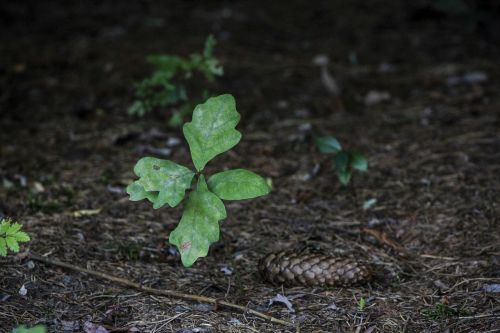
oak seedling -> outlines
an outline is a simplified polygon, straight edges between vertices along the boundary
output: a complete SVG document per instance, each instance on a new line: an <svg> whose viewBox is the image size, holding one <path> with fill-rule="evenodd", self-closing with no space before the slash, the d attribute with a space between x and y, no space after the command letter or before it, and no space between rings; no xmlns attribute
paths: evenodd
<svg viewBox="0 0 500 333"><path fill-rule="evenodd" d="M179 249L183 265L189 267L200 257L206 256L210 245L219 239L219 222L227 217L223 200L239 200L255 198L270 193L270 187L264 178L250 171L243 169L234 169L220 172L207 177L203 173L206 164L218 155L233 148L241 140L242 134L235 128L240 119L233 95L225 94L210 98L204 103L197 106L193 112L192 121L184 124L183 133L189 146L192 160L196 171L171 161L150 157L141 158L134 167L134 173L140 178L127 186L127 192L130 196L130 200L134 201L146 199L152 203L155 210L164 206L175 207L185 199L186 191L190 190L184 205L184 211L179 224L169 237L169 241Z"/></svg>

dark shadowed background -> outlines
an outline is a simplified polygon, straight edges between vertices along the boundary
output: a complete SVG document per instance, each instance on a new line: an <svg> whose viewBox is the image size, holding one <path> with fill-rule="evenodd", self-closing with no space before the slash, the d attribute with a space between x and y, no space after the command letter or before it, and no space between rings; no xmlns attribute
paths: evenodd
<svg viewBox="0 0 500 333"><path fill-rule="evenodd" d="M29 250L152 286L229 300L298 324L303 332L374 332L499 331L500 193L500 2L456 0L376 1L2 1L0 5L0 217L11 217L22 223L32 239L19 254L0 259L0 332L9 332L19 324L46 324L52 332L95 332L100 327L110 332L293 332L297 329L273 325L248 314L167 298L155 297L26 259ZM189 151L180 130L166 125L172 109L164 108L140 118L126 114L134 98L134 83L152 74L145 58L152 53L185 55L200 51L208 34L213 34L218 42L214 52L226 72L209 87L214 94L231 93L236 97L243 140L233 151L214 160L208 171L245 167L272 179L274 192L266 198L227 204L229 218L221 224L221 241L212 246L210 254L188 270L181 265L176 250L164 242L182 214L180 208L154 210L146 203L129 202L123 188L134 178L132 167L141 156L152 155L190 165ZM278 288L263 282L255 267L265 253L284 248L307 249L362 258L374 266L375 279L367 285L341 288ZM318 153L313 138L332 134L346 146L361 150L369 160L369 172L355 174L347 187L337 181L332 157ZM281 303L268 304L278 293L288 296L296 312L291 312ZM378 199L373 208L362 209L364 201ZM339 87L333 92L322 69ZM360 311L357 299L367 299L366 308ZM205 89L203 81L193 81L194 89ZM24 284L28 294L18 294Z"/></svg>

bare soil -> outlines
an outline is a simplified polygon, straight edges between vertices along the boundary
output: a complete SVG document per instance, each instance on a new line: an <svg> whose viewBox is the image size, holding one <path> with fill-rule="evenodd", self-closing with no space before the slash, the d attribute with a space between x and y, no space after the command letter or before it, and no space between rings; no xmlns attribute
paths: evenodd
<svg viewBox="0 0 500 333"><path fill-rule="evenodd" d="M20 221L33 239L19 254L0 259L0 332L9 332L19 324L46 324L51 332L93 332L99 327L115 332L500 332L500 294L487 290L500 282L500 87L498 7L485 0L472 16L438 12L429 1L315 1L266 2L244 1L180 1L102 2L49 0L1 3L0 11L0 214ZM123 188L134 178L132 167L139 158L165 147L170 138L182 139L167 158L190 165L189 152L180 130L167 127L168 109L140 119L127 116L126 109L133 99L133 82L151 73L144 60L149 53L187 54L198 51L209 32L219 40L215 52L225 66L225 75L211 88L215 93L232 92L242 117L243 141L232 151L211 162L208 173L225 168L245 167L272 179L274 190L270 196L256 200L227 203L228 219L221 223L221 240L190 269L183 268L175 250L165 242L181 216L181 208L153 210L149 204L129 202ZM370 284L345 288L275 287L262 280L257 271L258 260L268 252L285 248L351 256L371 263L376 274ZM269 323L253 315L210 305L151 295L81 274L30 260L29 251L154 287L230 301L294 323L291 327ZM335 135L345 146L358 149L369 157L369 172L354 174L351 185L343 187L336 178L332 156L319 154L314 144L314 136ZM327 92L313 59L320 54L330 57L328 70L342 88L339 97ZM379 103L365 104L368 92L388 92L391 98ZM295 312L280 303L269 303L278 293L288 297ZM378 204L364 211L363 202L375 197ZM366 299L365 309L359 309L359 299ZM28 294L18 293L23 285Z"/></svg>

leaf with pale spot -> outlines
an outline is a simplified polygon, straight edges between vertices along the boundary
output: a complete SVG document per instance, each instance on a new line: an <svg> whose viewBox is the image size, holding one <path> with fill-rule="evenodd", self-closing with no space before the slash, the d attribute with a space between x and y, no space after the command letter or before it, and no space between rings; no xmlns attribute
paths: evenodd
<svg viewBox="0 0 500 333"><path fill-rule="evenodd" d="M138 200L147 199L153 203L153 208L157 209L167 204L173 208L180 203L184 197L186 189L190 187L194 172L183 166L177 164L171 161L150 157L144 157L138 161L134 169L135 174L141 178L128 186L127 191L131 200Z"/></svg>
<svg viewBox="0 0 500 333"><path fill-rule="evenodd" d="M189 145L192 159L195 166L198 171L202 170L208 162L216 156L234 147L241 140L241 133L235 129L240 119L240 116L236 109L234 97L228 94L210 98L205 103L197 105L193 113L192 121L187 123L183 127L183 133Z"/></svg>
<svg viewBox="0 0 500 333"><path fill-rule="evenodd" d="M182 262L185 267L191 266L199 257L203 257L208 254L209 246L214 242L218 241L219 237L219 221L226 218L226 211L223 202L213 193L209 191L207 185L203 176L201 175L198 181L197 187L189 196L180 222L176 229L169 235L169 241L178 248L181 255Z"/></svg>

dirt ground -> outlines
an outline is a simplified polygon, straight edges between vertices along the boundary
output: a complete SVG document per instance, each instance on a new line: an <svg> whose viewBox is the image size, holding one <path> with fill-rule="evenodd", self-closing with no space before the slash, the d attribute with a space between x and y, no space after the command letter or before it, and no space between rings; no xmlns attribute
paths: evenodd
<svg viewBox="0 0 500 333"><path fill-rule="evenodd" d="M500 332L500 178L499 11L490 0L465 15L438 11L430 1L319 1L260 2L252 1L47 1L2 2L0 9L0 214L21 222L33 239L19 254L0 259L0 332L9 332L19 324L45 324L53 332ZM123 189L134 178L132 167L140 157L163 151L169 138L183 139L180 130L167 127L165 110L140 119L127 116L126 109L133 99L133 82L151 73L143 58L152 53L188 54L199 50L209 32L219 40L215 53L225 66L225 75L210 89L234 94L241 117L242 142L230 153L213 160L208 171L242 166L272 179L274 190L267 198L227 203L228 219L221 223L221 240L211 247L210 255L186 270L175 252L165 241L181 216L181 208L153 210L148 203L129 201ZM256 269L258 260L266 253L284 248L304 249L339 255L350 255L372 264L376 277L366 285L341 288L276 287L263 282ZM293 327L273 324L248 313L144 293L71 271L28 259L29 251L154 287L226 300L294 323ZM332 157L320 154L314 146L314 136L334 135L346 146L359 149L370 159L369 172L356 174L347 188L336 179ZM313 60L320 55L330 58L328 70L341 87L339 96L329 93ZM188 146L183 141L171 148L169 159L190 165ZM287 297L293 306L293 313L282 303L269 303L278 293ZM376 197L377 204L364 211L363 202ZM359 309L359 299L366 299L365 309ZM19 294L23 285L28 294Z"/></svg>

